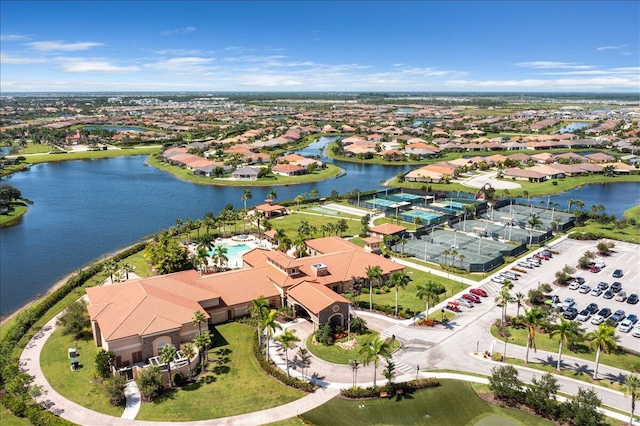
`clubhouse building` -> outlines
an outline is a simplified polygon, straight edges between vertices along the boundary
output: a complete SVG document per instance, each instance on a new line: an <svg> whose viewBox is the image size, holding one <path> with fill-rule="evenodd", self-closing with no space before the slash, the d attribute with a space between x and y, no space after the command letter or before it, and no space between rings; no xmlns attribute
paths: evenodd
<svg viewBox="0 0 640 426"><path fill-rule="evenodd" d="M282 252L256 248L243 255L243 268L222 273L202 276L194 270L128 281L118 284L87 288L88 307L95 344L115 353L117 367L143 362L158 355L163 345L172 344L177 347L192 341L199 331L193 320L195 312L203 311L209 324L219 324L245 315L253 300L263 296L274 309L283 306L291 306L296 316L308 318L316 327L328 323L334 326L347 326L350 302L339 294L351 291L354 278L366 278L367 266L379 266L386 278L392 273L404 269L401 265L375 254L339 237L327 237L307 241L308 257L294 258Z"/></svg>

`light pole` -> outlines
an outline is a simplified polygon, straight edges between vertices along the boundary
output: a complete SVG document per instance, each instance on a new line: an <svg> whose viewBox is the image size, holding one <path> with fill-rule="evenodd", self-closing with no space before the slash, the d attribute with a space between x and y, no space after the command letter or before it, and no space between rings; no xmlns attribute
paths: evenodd
<svg viewBox="0 0 640 426"><path fill-rule="evenodd" d="M417 365L416 368L416 380L418 379L419 373L419 365Z"/></svg>

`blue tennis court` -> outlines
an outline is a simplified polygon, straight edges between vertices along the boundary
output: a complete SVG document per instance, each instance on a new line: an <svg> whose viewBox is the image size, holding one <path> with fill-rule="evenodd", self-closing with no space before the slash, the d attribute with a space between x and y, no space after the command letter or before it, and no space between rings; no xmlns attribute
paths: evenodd
<svg viewBox="0 0 640 426"><path fill-rule="evenodd" d="M322 207L316 206L312 207L311 206L308 210L319 213L324 214L335 216L339 215L339 212L335 211L336 210L327 209Z"/></svg>
<svg viewBox="0 0 640 426"><path fill-rule="evenodd" d="M424 198L422 197L417 195L406 193L396 193L389 197L394 197L400 199L398 200L407 201L421 200Z"/></svg>

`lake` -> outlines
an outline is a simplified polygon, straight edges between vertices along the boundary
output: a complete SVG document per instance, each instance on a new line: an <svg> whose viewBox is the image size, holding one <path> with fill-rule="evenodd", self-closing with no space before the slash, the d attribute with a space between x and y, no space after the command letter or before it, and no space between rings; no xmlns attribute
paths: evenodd
<svg viewBox="0 0 640 426"><path fill-rule="evenodd" d="M178 180L170 174L145 165L146 156L112 158L37 164L27 172L17 173L2 179L1 184L10 184L21 190L23 196L34 201L19 225L0 230L0 314L7 315L48 290L55 282L92 261L138 241L144 237L174 225L177 219L200 219L209 211L217 214L228 202L241 209L243 187L204 186ZM363 191L378 188L382 182L410 168L406 165L400 166L371 165L334 161L322 156L322 161L331 161L344 169L347 176L315 183L275 187L278 200L290 200L299 194L317 189L322 196L328 196L335 188L340 194L357 188ZM605 204L609 214L621 215L624 210L638 203L640 183L619 183L585 186L550 198L565 208L567 198L579 199L586 203L588 209L593 204ZM298 152L303 155L320 155L323 147L335 138L323 138ZM253 197L247 205L259 204L267 197L270 187L250 187Z"/></svg>
<svg viewBox="0 0 640 426"><path fill-rule="evenodd" d="M579 130L588 126L592 124L591 122L573 122L569 124L559 129L558 129L557 133L570 133Z"/></svg>
<svg viewBox="0 0 640 426"><path fill-rule="evenodd" d="M0 314L7 314L48 290L55 282L93 260L131 244L159 230L175 225L176 219L202 218L208 210L216 214L229 202L239 209L243 206L241 198L244 187L230 187L197 185L176 179L170 174L145 165L146 155L103 159L34 164L28 172L17 173L2 179L1 183L17 187L25 197L34 201L18 226L0 229ZM340 194L355 189L376 189L381 181L408 169L408 165L388 167L377 165L367 166L355 163L335 162L347 172L347 176L315 183L274 187L277 193L277 200L290 200L299 194L317 189L322 196L328 196L335 188ZM267 197L270 187L250 187L253 197L247 205L261 204ZM334 138L324 138L300 151L303 155L319 155L321 148Z"/></svg>

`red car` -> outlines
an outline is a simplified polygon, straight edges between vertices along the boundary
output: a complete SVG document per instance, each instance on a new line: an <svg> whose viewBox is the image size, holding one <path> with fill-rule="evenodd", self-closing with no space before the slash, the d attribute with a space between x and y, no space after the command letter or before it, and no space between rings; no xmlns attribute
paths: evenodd
<svg viewBox="0 0 640 426"><path fill-rule="evenodd" d="M481 303L480 298L477 296L476 295L467 293L462 296L465 299L473 302L474 303Z"/></svg>
<svg viewBox="0 0 640 426"><path fill-rule="evenodd" d="M488 297L488 295L485 290L484 290L480 288L474 288L470 290L469 291L469 292L477 296L486 297Z"/></svg>
<svg viewBox="0 0 640 426"><path fill-rule="evenodd" d="M537 253L532 256L541 260L547 260L551 259L547 256L541 253Z"/></svg>
<svg viewBox="0 0 640 426"><path fill-rule="evenodd" d="M594 266L590 267L589 271L593 273L597 273L600 272L601 268L597 266Z"/></svg>

